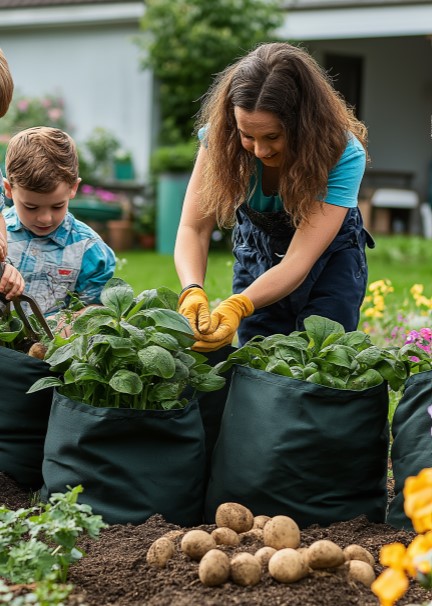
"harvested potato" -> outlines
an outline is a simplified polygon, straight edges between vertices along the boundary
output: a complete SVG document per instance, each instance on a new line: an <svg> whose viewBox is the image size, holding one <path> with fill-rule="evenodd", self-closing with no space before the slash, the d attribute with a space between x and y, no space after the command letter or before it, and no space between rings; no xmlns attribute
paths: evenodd
<svg viewBox="0 0 432 606"><path fill-rule="evenodd" d="M257 528L261 528L262 529L265 525L265 524L272 518L266 515L259 515L254 517L253 528L253 529Z"/></svg>
<svg viewBox="0 0 432 606"><path fill-rule="evenodd" d="M181 550L193 560L200 560L209 550L216 548L216 541L210 534L202 530L191 530L184 535L181 541Z"/></svg>
<svg viewBox="0 0 432 606"><path fill-rule="evenodd" d="M233 546L239 545L240 541L240 537L235 531L230 528L226 527L219 527L211 532L211 535L214 539L218 545L221 544Z"/></svg>
<svg viewBox="0 0 432 606"><path fill-rule="evenodd" d="M261 580L262 572L261 565L254 555L245 552L241 552L233 557L230 564L230 572L232 580L237 584L243 586L252 586L257 584Z"/></svg>
<svg viewBox="0 0 432 606"><path fill-rule="evenodd" d="M266 523L263 529L263 540L265 545L276 549L291 548L296 549L300 543L300 531L298 526L294 520L287 516L279 515L274 517Z"/></svg>
<svg viewBox="0 0 432 606"><path fill-rule="evenodd" d="M245 532L251 529L253 525L254 519L252 512L241 504L228 502L222 504L217 508L215 516L215 522L218 527L228 527L238 533Z"/></svg>
<svg viewBox="0 0 432 606"><path fill-rule="evenodd" d="M207 586L217 586L222 584L228 580L230 572L230 562L227 555L217 549L210 549L202 558L199 564L198 574L202 583Z"/></svg>
<svg viewBox="0 0 432 606"><path fill-rule="evenodd" d="M180 530L172 530L170 531L169 531L163 535L164 537L169 539L172 540L184 535L184 531Z"/></svg>
<svg viewBox="0 0 432 606"><path fill-rule="evenodd" d="M375 579L375 573L371 565L361 560L353 560L355 559L347 561L349 576L353 579L360 582L369 587L371 586Z"/></svg>
<svg viewBox="0 0 432 606"><path fill-rule="evenodd" d="M291 583L299 580L308 574L309 569L303 557L297 550L290 548L284 548L276 552L269 560L268 567L270 575L276 580L283 583Z"/></svg>
<svg viewBox="0 0 432 606"><path fill-rule="evenodd" d="M371 552L359 545L355 544L351 544L344 548L343 552L346 560L358 560L363 561L367 563L372 567L375 565L375 561L374 557Z"/></svg>
<svg viewBox="0 0 432 606"><path fill-rule="evenodd" d="M268 546L261 547L254 555L258 560L260 562L261 566L267 568L270 558L276 553L276 549L273 548Z"/></svg>
<svg viewBox="0 0 432 606"><path fill-rule="evenodd" d="M262 541L263 541L263 529L257 528L252 528L252 529L246 532L240 534L240 539L247 538L249 537L255 540Z"/></svg>
<svg viewBox="0 0 432 606"><path fill-rule="evenodd" d="M163 568L171 557L174 555L175 549L174 543L169 539L165 537L161 537L152 543L150 547L147 552L146 560L149 565L158 567Z"/></svg>
<svg viewBox="0 0 432 606"><path fill-rule="evenodd" d="M335 543L329 540L323 539L325 540L319 540L311 544L308 548L306 554L307 562L310 567L314 569L331 568L339 566L345 562L345 556L342 549Z"/></svg>
<svg viewBox="0 0 432 606"><path fill-rule="evenodd" d="M43 360L47 351L47 346L39 342L32 344L28 352L29 356L37 358Z"/></svg>

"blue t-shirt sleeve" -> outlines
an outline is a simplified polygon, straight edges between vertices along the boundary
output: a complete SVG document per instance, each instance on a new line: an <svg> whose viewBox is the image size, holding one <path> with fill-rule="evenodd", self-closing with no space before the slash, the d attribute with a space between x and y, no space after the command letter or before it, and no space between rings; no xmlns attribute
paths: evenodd
<svg viewBox="0 0 432 606"><path fill-rule="evenodd" d="M355 136L350 134L347 145L341 157L336 165L329 173L327 194L324 199L325 203L350 208L358 206L358 195L366 164L366 154L364 148Z"/></svg>
<svg viewBox="0 0 432 606"><path fill-rule="evenodd" d="M116 262L114 252L101 240L97 240L91 244L84 254L82 261L82 267L76 283L75 290L81 301L87 304L96 303L100 303L100 294L107 281L113 276Z"/></svg>

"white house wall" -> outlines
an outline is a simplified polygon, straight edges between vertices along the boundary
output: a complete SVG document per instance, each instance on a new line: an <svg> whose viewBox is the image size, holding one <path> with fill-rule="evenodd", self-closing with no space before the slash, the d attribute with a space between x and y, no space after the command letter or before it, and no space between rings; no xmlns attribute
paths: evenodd
<svg viewBox="0 0 432 606"><path fill-rule="evenodd" d="M152 77L148 71L142 71L139 66L139 49L132 39L139 32L138 27L117 25L87 26L79 28L53 28L19 31L15 29L0 31L0 45L8 59L14 79L17 93L33 96L48 94L59 94L64 98L67 116L71 125L70 132L78 142L85 140L95 126L105 127L115 134L124 147L132 151L138 178L145 179L148 172L148 164L152 138Z"/></svg>
<svg viewBox="0 0 432 606"><path fill-rule="evenodd" d="M432 158L431 134L432 106L432 49L430 40L425 37L403 37L399 38L325 41L310 42L306 44L317 60L322 61L325 53L336 53L364 57L362 117L369 129L369 149L372 162L371 167L380 170L392 170L411 171L415 174L414 185L425 200L427 194L430 165Z"/></svg>

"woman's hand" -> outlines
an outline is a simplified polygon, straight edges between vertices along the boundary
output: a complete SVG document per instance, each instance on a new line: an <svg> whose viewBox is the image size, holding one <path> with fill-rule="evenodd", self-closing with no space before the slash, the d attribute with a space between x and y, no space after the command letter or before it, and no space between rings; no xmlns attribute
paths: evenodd
<svg viewBox="0 0 432 606"><path fill-rule="evenodd" d="M211 325L208 334L200 334L200 340L191 348L197 351L206 351L217 350L224 346L232 343L236 332L242 319L251 315L254 311L254 306L248 297L242 294L235 294L219 304L211 315Z"/></svg>

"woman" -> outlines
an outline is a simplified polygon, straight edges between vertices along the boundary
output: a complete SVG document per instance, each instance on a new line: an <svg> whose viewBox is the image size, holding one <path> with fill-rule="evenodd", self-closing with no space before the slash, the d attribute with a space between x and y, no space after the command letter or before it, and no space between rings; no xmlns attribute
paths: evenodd
<svg viewBox="0 0 432 606"><path fill-rule="evenodd" d="M179 311L188 318L198 341L194 347L205 352L231 343L237 330L240 346L255 335L284 334L303 329L303 320L313 313L341 322L347 332L356 329L367 282L365 244L374 245L365 231L358 207L358 193L366 162L366 127L357 120L314 59L304 50L286 43L270 43L261 45L223 71L205 96L198 122L201 144L186 195L174 253L177 272L183 288L179 301ZM207 298L203 289L210 239L216 222L224 227L235 223L233 234L235 262L234 266L233 295L219 305L210 316Z"/></svg>

